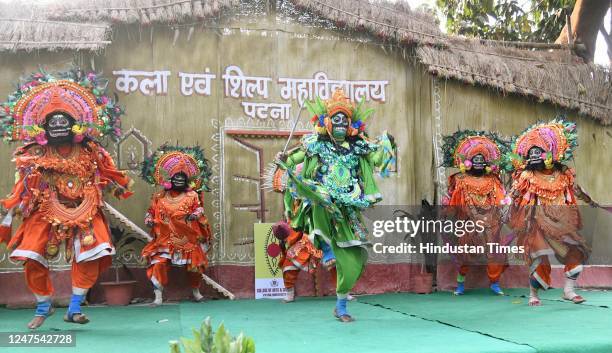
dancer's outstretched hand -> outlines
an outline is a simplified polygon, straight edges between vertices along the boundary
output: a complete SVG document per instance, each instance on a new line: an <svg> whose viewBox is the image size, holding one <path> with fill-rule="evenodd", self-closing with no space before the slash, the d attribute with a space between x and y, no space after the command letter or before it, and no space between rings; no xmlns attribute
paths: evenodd
<svg viewBox="0 0 612 353"><path fill-rule="evenodd" d="M200 214L201 213L195 213L195 212L186 216L186 220L189 222L197 220Z"/></svg>
<svg viewBox="0 0 612 353"><path fill-rule="evenodd" d="M283 153L284 152L280 152L276 154L275 159L275 163L277 164L281 164L278 162L286 163L286 162L288 158L287 154Z"/></svg>

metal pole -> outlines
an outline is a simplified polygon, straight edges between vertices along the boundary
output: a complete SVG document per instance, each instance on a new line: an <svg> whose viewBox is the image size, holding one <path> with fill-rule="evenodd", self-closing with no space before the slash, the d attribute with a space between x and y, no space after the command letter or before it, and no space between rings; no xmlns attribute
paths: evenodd
<svg viewBox="0 0 612 353"><path fill-rule="evenodd" d="M295 121L291 131L283 149L282 153L283 155L286 151L294 133L300 118L301 112L303 110L304 106L304 104L302 104L297 114L294 119L295 119Z"/></svg>

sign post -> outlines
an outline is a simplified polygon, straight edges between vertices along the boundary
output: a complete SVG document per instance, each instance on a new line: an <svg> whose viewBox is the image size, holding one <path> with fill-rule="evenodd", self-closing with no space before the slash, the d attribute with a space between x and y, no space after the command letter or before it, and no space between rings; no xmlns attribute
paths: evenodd
<svg viewBox="0 0 612 353"><path fill-rule="evenodd" d="M254 228L255 273L255 299L283 299L287 296L282 276L282 270L279 266L281 259L281 248L278 240L272 233L272 223L255 223Z"/></svg>

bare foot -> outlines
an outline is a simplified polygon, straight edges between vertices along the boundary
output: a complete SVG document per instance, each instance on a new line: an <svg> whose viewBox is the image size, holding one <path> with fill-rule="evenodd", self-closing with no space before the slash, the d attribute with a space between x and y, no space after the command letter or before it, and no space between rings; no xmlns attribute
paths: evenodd
<svg viewBox="0 0 612 353"><path fill-rule="evenodd" d="M531 306L540 306L542 305L540 299L538 297L530 296L529 298L528 305Z"/></svg>
<svg viewBox="0 0 612 353"><path fill-rule="evenodd" d="M194 297L193 296L192 301L198 303L204 302L206 301L205 297L201 296L199 297Z"/></svg>
<svg viewBox="0 0 612 353"><path fill-rule="evenodd" d="M33 330L36 329L42 325L46 319L46 317L42 316L36 316L27 324L28 328Z"/></svg>
<svg viewBox="0 0 612 353"><path fill-rule="evenodd" d="M338 314L336 309L335 308L333 313L336 318L338 318L341 322L346 323L355 321L355 319L350 315L349 314L339 315Z"/></svg>
<svg viewBox="0 0 612 353"><path fill-rule="evenodd" d="M568 295L564 294L563 297L564 300L572 301L573 303L578 304L582 303L586 301L583 297L574 293L574 295Z"/></svg>
<svg viewBox="0 0 612 353"><path fill-rule="evenodd" d="M48 314L45 316L36 316L29 322L27 326L28 328L33 330L38 328L39 327L43 324L47 317L51 316L55 311L54 307L50 307Z"/></svg>
<svg viewBox="0 0 612 353"><path fill-rule="evenodd" d="M89 320L84 314L80 313L76 313L72 315L72 318L69 317L67 313L64 317L64 321L66 322L80 324L85 324L89 323Z"/></svg>
<svg viewBox="0 0 612 353"><path fill-rule="evenodd" d="M355 321L353 317L349 315L343 315L337 318L343 323L347 323Z"/></svg>
<svg viewBox="0 0 612 353"><path fill-rule="evenodd" d="M336 261L335 259L331 259L324 263L324 267L329 271L335 267Z"/></svg>

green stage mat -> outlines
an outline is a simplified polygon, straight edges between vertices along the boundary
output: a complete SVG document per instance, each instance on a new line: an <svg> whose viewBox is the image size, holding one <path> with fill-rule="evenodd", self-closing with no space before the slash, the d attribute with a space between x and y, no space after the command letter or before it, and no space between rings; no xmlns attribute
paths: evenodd
<svg viewBox="0 0 612 353"><path fill-rule="evenodd" d="M581 305L594 306L612 309L612 292L604 290L578 290L577 292L588 300ZM565 302L561 297L563 291L559 290L540 291L540 297L545 303L550 300ZM528 289L504 289L505 293L510 296L520 297L524 295L525 299L528 295Z"/></svg>
<svg viewBox="0 0 612 353"><path fill-rule="evenodd" d="M0 352L20 353L25 352L86 352L99 353L116 352L127 353L138 352L157 353L168 352L168 341L184 336L191 336L191 327L198 327L205 317L210 316L215 327L222 321L235 336L241 331L255 339L258 353L288 352L295 353L437 352L451 353L544 352L612 352L611 318L609 309L598 306L575 305L557 301L558 293L548 293L543 308L527 308L526 299L518 297L527 290L512 291L508 297L496 297L478 289L458 298L444 292L430 295L392 294L360 297L358 301L350 304L350 310L358 320L352 324L343 324L335 320L331 314L335 302L333 298L299 298L296 303L286 304L270 300L218 300L201 303L168 304L155 308L140 306L118 307L83 307L92 321L89 325L70 325L61 320L66 308L60 308L45 324L42 331L54 331L75 330L77 337L77 348L0 348ZM27 331L22 329L34 311L0 309L0 332ZM612 302L612 293L600 292L589 293L584 295L601 305Z"/></svg>
<svg viewBox="0 0 612 353"><path fill-rule="evenodd" d="M561 300L561 290L550 290L542 293L543 305L539 307L528 307L527 302L528 289L515 289L506 291L508 296L495 296L487 289L469 290L461 297L454 296L449 292L442 292L431 295L401 294L391 294L361 297L359 302L386 308L408 316L430 320L473 332L532 347L538 352L565 353L583 352L612 353L612 312L609 306L612 302L612 292L577 291L588 300L583 306ZM481 351L486 352L486 347L479 347Z"/></svg>

